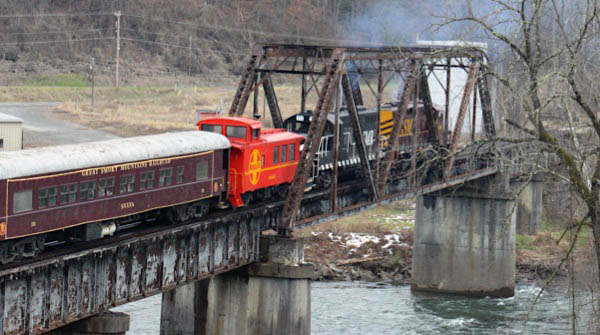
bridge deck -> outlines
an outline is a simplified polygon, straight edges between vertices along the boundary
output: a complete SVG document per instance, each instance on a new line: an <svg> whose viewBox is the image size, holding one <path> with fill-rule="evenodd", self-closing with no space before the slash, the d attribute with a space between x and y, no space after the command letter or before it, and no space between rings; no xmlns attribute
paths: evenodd
<svg viewBox="0 0 600 335"><path fill-rule="evenodd" d="M14 265L0 269L0 334L39 334L123 304L163 292L182 285L258 261L259 255L259 238L262 231L274 227L284 202L280 201L214 215L207 220L176 226L155 225L132 233L127 233L97 241L80 244L45 254L39 259ZM340 185L337 203L348 205L333 212L320 205L330 198L330 191L306 194L302 202L298 225L316 224L376 206L373 201L363 201L355 196L357 188L364 187L363 182ZM496 173L497 169L490 167L455 176L445 181L402 192L387 195L381 202L386 202L410 197L435 191Z"/></svg>

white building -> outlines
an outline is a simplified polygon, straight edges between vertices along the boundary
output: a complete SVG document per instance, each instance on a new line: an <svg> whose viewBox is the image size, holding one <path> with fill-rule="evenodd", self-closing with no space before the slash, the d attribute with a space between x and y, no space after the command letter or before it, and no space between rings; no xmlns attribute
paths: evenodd
<svg viewBox="0 0 600 335"><path fill-rule="evenodd" d="M8 151L21 150L23 147L23 125L22 127L23 120L17 117L2 113L0 113L0 151Z"/></svg>

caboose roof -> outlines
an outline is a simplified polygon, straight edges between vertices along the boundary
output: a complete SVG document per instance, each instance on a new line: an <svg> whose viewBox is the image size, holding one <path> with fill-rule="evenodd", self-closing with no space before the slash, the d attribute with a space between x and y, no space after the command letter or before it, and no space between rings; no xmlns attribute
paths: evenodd
<svg viewBox="0 0 600 335"><path fill-rule="evenodd" d="M249 118L243 117L217 117L215 118L209 118L203 119L198 123L214 123L228 125L249 125L253 129L261 129L262 125L260 121Z"/></svg>
<svg viewBox="0 0 600 335"><path fill-rule="evenodd" d="M178 132L94 142L87 143L30 149L15 151L0 152L0 180L39 175L110 165L168 157L229 148L230 144L227 138L218 134L207 132L196 131Z"/></svg>

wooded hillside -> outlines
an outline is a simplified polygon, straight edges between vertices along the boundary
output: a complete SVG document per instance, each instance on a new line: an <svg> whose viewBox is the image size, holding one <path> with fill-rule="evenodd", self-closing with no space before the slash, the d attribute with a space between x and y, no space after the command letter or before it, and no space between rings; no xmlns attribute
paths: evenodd
<svg viewBox="0 0 600 335"><path fill-rule="evenodd" d="M426 24L418 14L427 15L434 9L427 1L418 4L404 0L233 0L229 1L213 0L76 0L5 0L0 3L0 60L16 62L21 65L21 72L39 72L45 69L64 69L89 66L93 58L98 69L113 67L116 57L116 12L121 12L121 40L120 61L131 71L158 68L162 71L198 74L219 71L236 73L239 69L241 60L259 43L276 42L315 44L336 44L353 42L402 43L416 38L415 26Z"/></svg>

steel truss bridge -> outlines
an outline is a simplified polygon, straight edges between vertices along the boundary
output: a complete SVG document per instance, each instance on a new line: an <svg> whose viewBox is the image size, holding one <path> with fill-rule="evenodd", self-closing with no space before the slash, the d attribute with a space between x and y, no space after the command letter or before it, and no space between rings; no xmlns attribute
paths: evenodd
<svg viewBox="0 0 600 335"><path fill-rule="evenodd" d="M259 260L259 237L263 231L271 229L288 236L295 228L330 220L388 202L459 186L468 181L490 177L501 170L497 155L502 150L507 156L512 149L498 148L491 140L487 145L469 147L467 143L483 139L492 140L496 137L484 52L474 48L369 48L280 45L266 45L250 59L243 72L229 112L231 116L242 116L253 92L256 112L257 92L262 88L269 107L271 120L275 127L283 127L283 119L277 99L273 78L278 74L302 76L301 110L305 110L311 98L317 103L312 109L313 116L294 180L285 201L258 204L245 208L212 214L208 219L176 225L151 224L108 238L50 249L35 260L20 262L0 268L0 334L39 334L126 303L137 300L252 263ZM360 158L363 179L339 183L335 177L331 189L304 192L328 114L339 115L342 97L350 115L354 138ZM394 125L386 149L379 153L377 162L368 161L356 107L367 103L355 79L358 75L374 96L375 106L379 112L385 87L396 78L400 78L403 85L397 106L393 114ZM426 156L413 133L413 144L408 151L399 145L400 126L407 117L409 101L422 101L429 128L434 130L433 105L427 81L440 70L446 71L446 82L442 83L446 94L446 105L443 111L443 132L451 134L447 139L439 138L431 131L428 148L436 155ZM457 122L449 125L450 73L456 67L467 72ZM482 136L460 137L468 109L478 102L482 105L484 132ZM399 174L396 166L399 158L408 162L409 169ZM337 177L337 163L332 174ZM334 144L339 135L336 130Z"/></svg>

